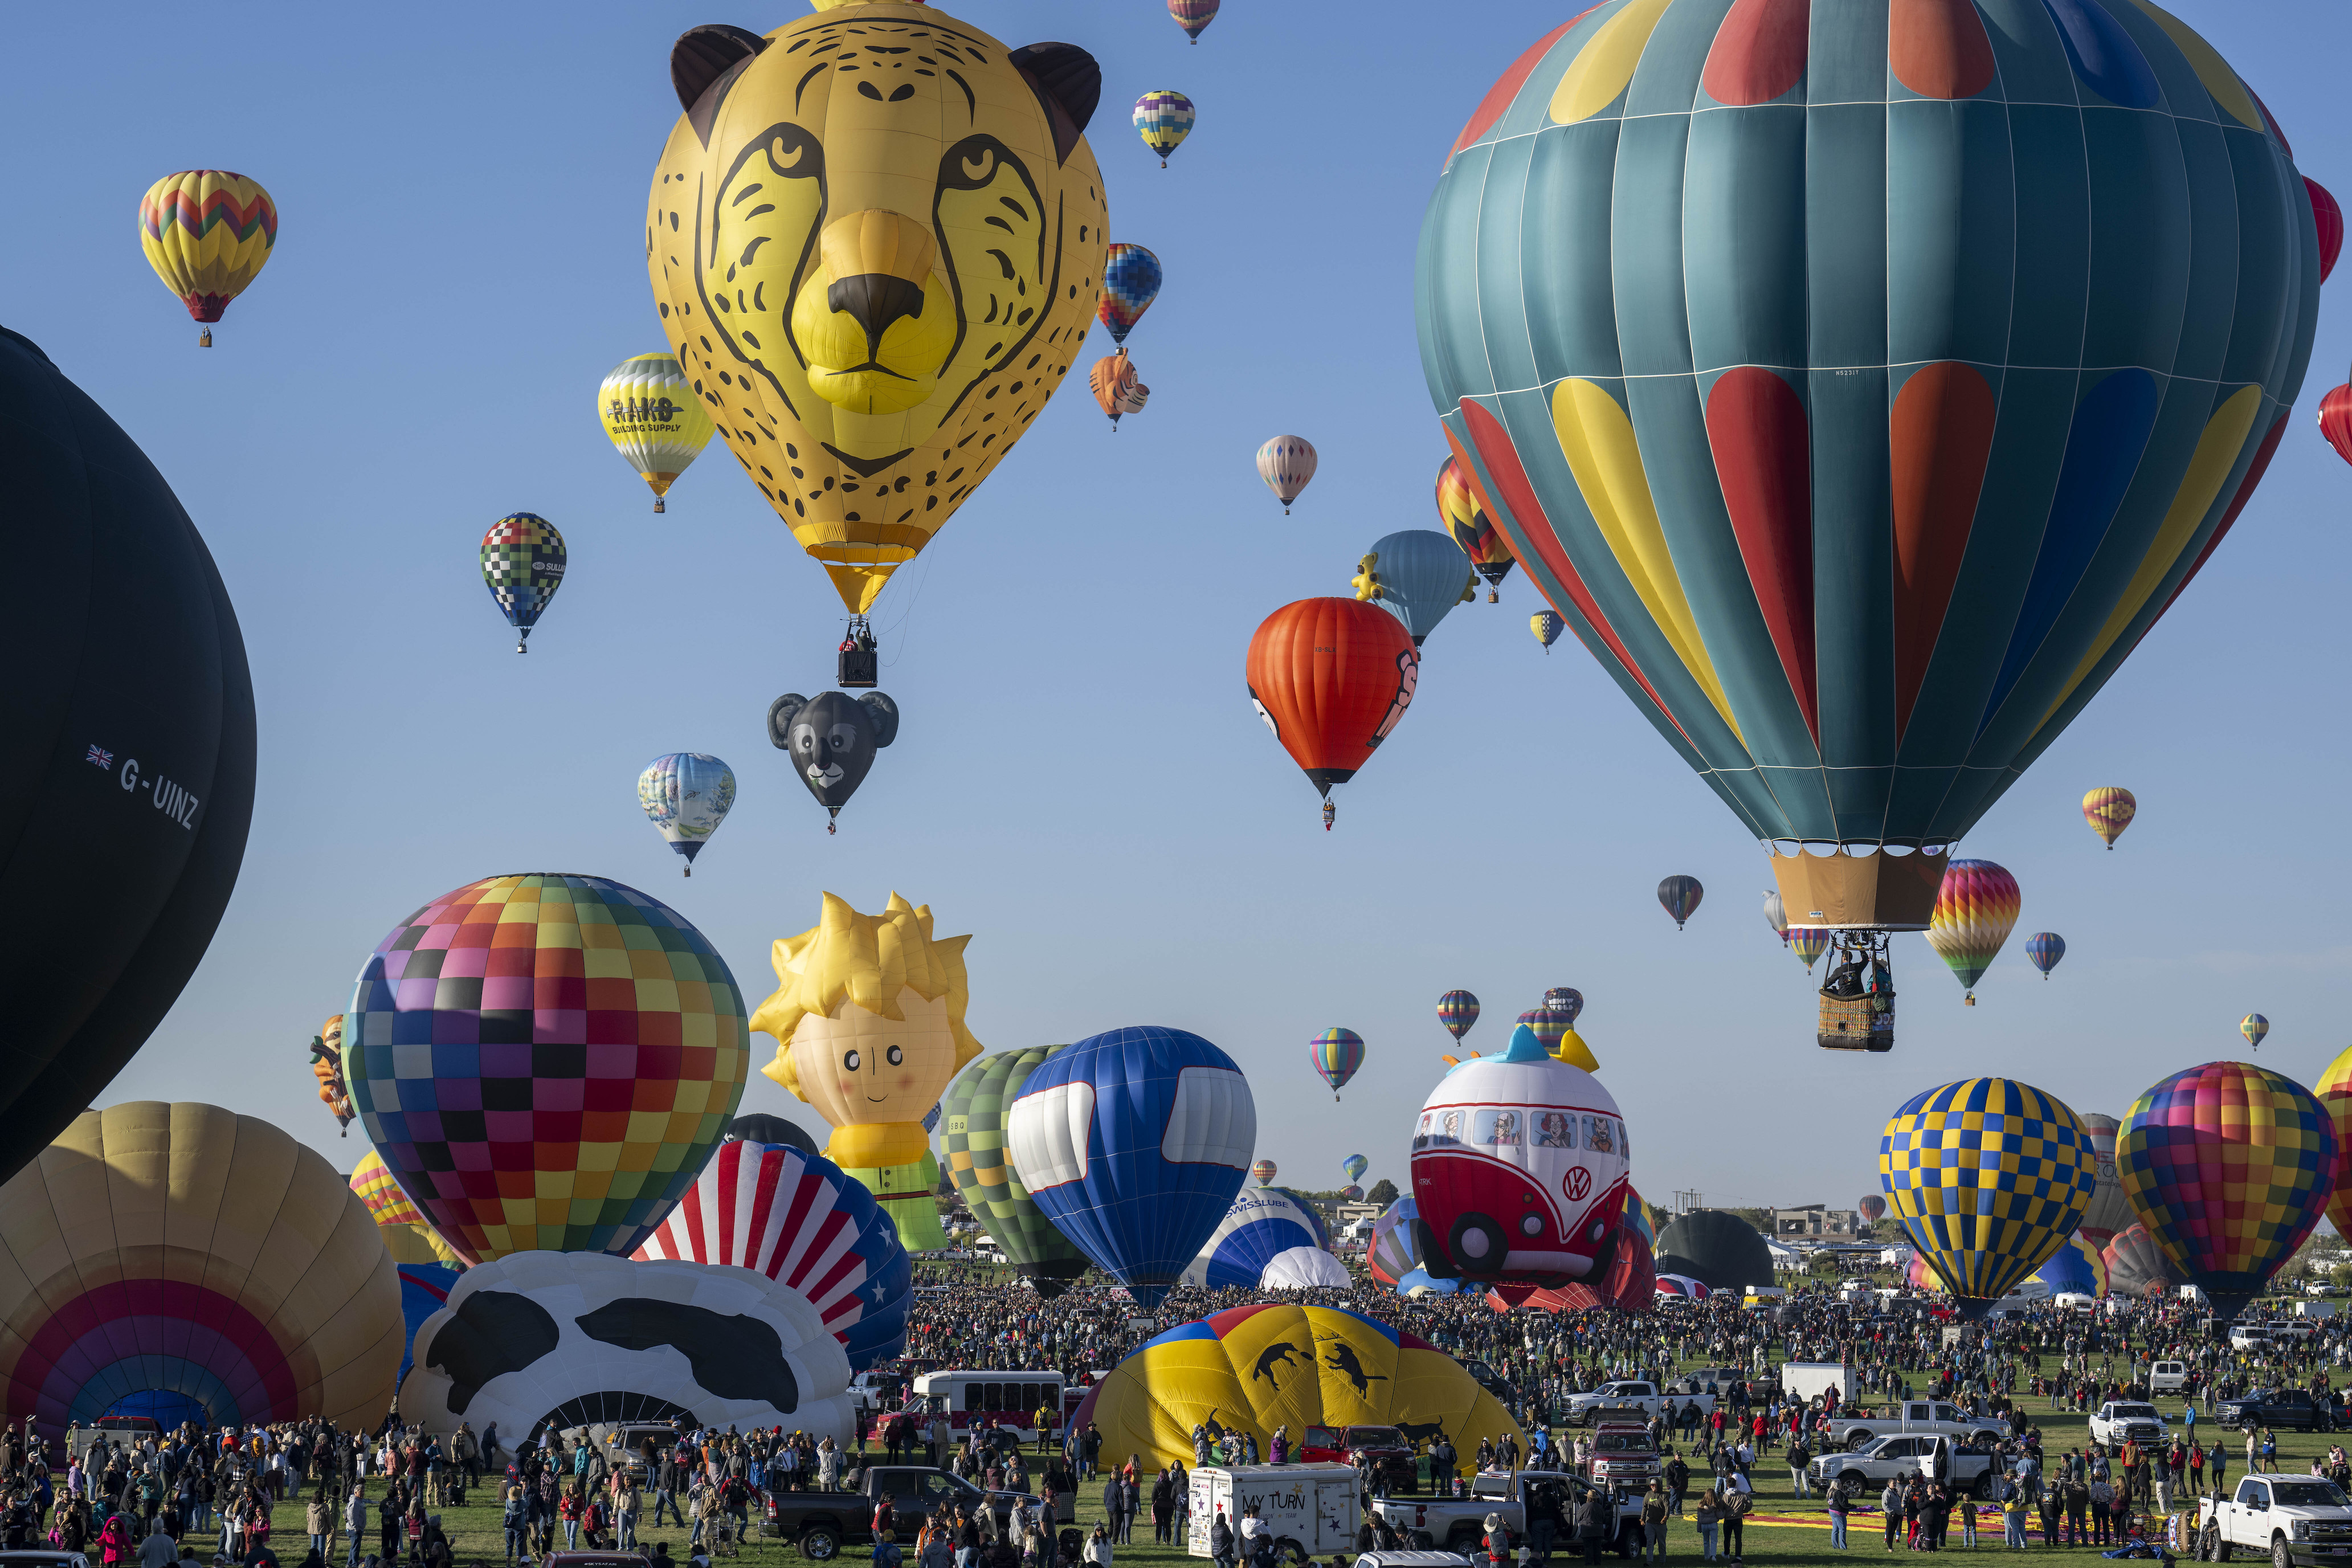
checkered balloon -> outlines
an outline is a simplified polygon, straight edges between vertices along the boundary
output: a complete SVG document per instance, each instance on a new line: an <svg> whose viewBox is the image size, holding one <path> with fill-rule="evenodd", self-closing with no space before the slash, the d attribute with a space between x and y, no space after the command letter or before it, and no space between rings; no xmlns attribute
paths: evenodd
<svg viewBox="0 0 2352 1568"><path fill-rule="evenodd" d="M562 584L568 562L568 548L555 525L534 514L520 512L499 519L485 534L478 552L481 575L505 618L519 631L518 652L523 652L529 634Z"/></svg>
<svg viewBox="0 0 2352 1568"><path fill-rule="evenodd" d="M2003 1079L1973 1079L1927 1090L1905 1104L1887 1123L1881 1140L1880 1180L1889 1204L1936 1281L1964 1303L1990 1304L2040 1268L2073 1234L2090 1207L2098 1169L2089 1131L2068 1106L2032 1086Z"/></svg>
<svg viewBox="0 0 2352 1568"><path fill-rule="evenodd" d="M2257 1294L2313 1231L2334 1190L2337 1152L2336 1132L2327 1110L2300 1083L2250 1064L2222 1060L2177 1072L2142 1093L2124 1120L2116 1148L2116 1173L2134 1210L2168 1262L2208 1294L2219 1316L2231 1317Z"/></svg>
<svg viewBox="0 0 2352 1568"><path fill-rule="evenodd" d="M394 928L362 966L344 1026L344 1071L367 1136L404 1192L443 1239L472 1264L533 1249L632 1254L693 1184L737 1109L749 1070L747 1009L726 963L700 931L658 901L614 881L588 876L530 874L488 878L433 900Z"/></svg>

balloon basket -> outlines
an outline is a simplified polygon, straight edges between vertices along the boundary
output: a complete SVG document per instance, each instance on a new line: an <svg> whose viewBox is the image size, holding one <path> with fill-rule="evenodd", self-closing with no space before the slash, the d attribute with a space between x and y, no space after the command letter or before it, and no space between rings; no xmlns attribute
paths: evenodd
<svg viewBox="0 0 2352 1568"><path fill-rule="evenodd" d="M657 514L662 514L666 512L665 498L657 494L654 500L653 511Z"/></svg>
<svg viewBox="0 0 2352 1568"><path fill-rule="evenodd" d="M874 689L878 683L878 650L867 619L863 616L852 616L849 632L838 650L836 685L843 689Z"/></svg>
<svg viewBox="0 0 2352 1568"><path fill-rule="evenodd" d="M1895 998L1887 953L1888 935L1884 931L1839 931L1830 954L1831 969L1820 990L1817 1044L1826 1050L1889 1052L1895 1045ZM1860 987L1851 994L1833 990L1843 983Z"/></svg>
<svg viewBox="0 0 2352 1568"><path fill-rule="evenodd" d="M1817 1042L1822 1049L1880 1052L1890 1051L1895 1044L1894 1010L1891 1000L1881 1009L1878 999L1868 996L1848 998L1825 995L1821 996Z"/></svg>
<svg viewBox="0 0 2352 1568"><path fill-rule="evenodd" d="M198 344L199 348L209 348L214 346L212 331L207 326L200 334Z"/></svg>

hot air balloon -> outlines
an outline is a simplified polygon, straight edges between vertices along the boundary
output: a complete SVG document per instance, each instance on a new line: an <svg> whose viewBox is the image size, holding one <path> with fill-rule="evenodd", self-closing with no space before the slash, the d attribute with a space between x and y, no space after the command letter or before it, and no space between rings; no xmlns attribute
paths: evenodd
<svg viewBox="0 0 2352 1568"><path fill-rule="evenodd" d="M2105 1266L2110 1291L2115 1295L2161 1300L2173 1298L2179 1287L2188 1282L2168 1258L2145 1226L2136 1221L2116 1233L2101 1256Z"/></svg>
<svg viewBox="0 0 2352 1568"><path fill-rule="evenodd" d="M1195 1288L1254 1289L1282 1256L1300 1248L1327 1251L1330 1242L1329 1228L1317 1210L1284 1188L1265 1185L1241 1191L1183 1273L1183 1283Z"/></svg>
<svg viewBox="0 0 2352 1568"><path fill-rule="evenodd" d="M1498 586L1517 563L1507 543L1495 528L1485 503L1459 458L1450 456L1443 462L1436 477L1435 498L1438 511L1447 531L1489 586L1488 603L1498 603Z"/></svg>
<svg viewBox="0 0 2352 1568"><path fill-rule="evenodd" d="M238 174L217 170L189 170L168 174L153 184L141 199L139 218L142 252L157 276L204 328L198 346L212 347L211 323L220 321L229 302L249 286L271 256L278 221L273 200L258 183Z"/></svg>
<svg viewBox="0 0 2352 1568"><path fill-rule="evenodd" d="M0 1373L10 1391L9 1412L52 1440L141 1393L183 1395L209 1429L323 1416L339 1426L373 1426L391 1402L404 1338L397 1274L364 1205L323 1158L266 1121L204 1104L137 1101L84 1112L0 1189Z"/></svg>
<svg viewBox="0 0 2352 1568"><path fill-rule="evenodd" d="M941 1100L946 1113L944 1152L948 1173L971 1211L1016 1270L1043 1299L1059 1296L1086 1271L1087 1259L1052 1224L1027 1192L1007 1153L1006 1118L1011 1104L1038 1064L1067 1047L1060 1045L1002 1050L982 1056L964 1067Z"/></svg>
<svg viewBox="0 0 2352 1568"><path fill-rule="evenodd" d="M1880 1194L1866 1194L1857 1203L1857 1213L1866 1221L1873 1224L1884 1216L1886 1211L1886 1201Z"/></svg>
<svg viewBox="0 0 2352 1568"><path fill-rule="evenodd" d="M1310 1062L1316 1071L1334 1091L1335 1103L1340 1098L1337 1091L1348 1082L1360 1067L1364 1055L1364 1044L1353 1030L1336 1026L1324 1030L1309 1042Z"/></svg>
<svg viewBox="0 0 2352 1568"><path fill-rule="evenodd" d="M1561 1039L1573 1026L1565 1009L1556 1008L1545 1002L1521 1014L1517 1021L1519 1026L1528 1028L1547 1055L1556 1054Z"/></svg>
<svg viewBox="0 0 2352 1568"><path fill-rule="evenodd" d="M1943 1288L1955 1297L1965 1318L1977 1318L2048 1260L2077 1228L2093 1198L2097 1166L2089 1132L2069 1107L2036 1088L2006 1079L1972 1079L1926 1090L1899 1108L1881 1136L1880 1181L1894 1213Z"/></svg>
<svg viewBox="0 0 2352 1568"><path fill-rule="evenodd" d="M1678 931L1682 930L1686 920L1699 907L1704 896L1704 888L1697 879L1677 874L1664 879L1658 886L1657 898L1662 907L1676 922Z"/></svg>
<svg viewBox="0 0 2352 1568"><path fill-rule="evenodd" d="M1378 1281L1393 1288L1405 1276L1422 1267L1413 1223L1418 1212L1414 1200L1410 1195L1392 1202L1375 1221L1372 1233L1367 1243L1365 1260L1366 1270Z"/></svg>
<svg viewBox="0 0 2352 1568"><path fill-rule="evenodd" d="M701 753L670 753L656 758L641 773L637 785L639 804L675 852L686 860L685 875L690 876L692 861L733 806L737 785L730 768L719 758Z"/></svg>
<svg viewBox="0 0 2352 1568"><path fill-rule="evenodd" d="M1580 990L1570 986L1561 985L1548 988L1543 995L1542 1005L1563 1013L1569 1028L1573 1028L1586 1003Z"/></svg>
<svg viewBox="0 0 2352 1568"><path fill-rule="evenodd" d="M601 424L614 447L654 492L654 512L664 513L666 492L705 447L715 431L709 412L681 371L676 356L667 353L635 355L614 368L601 383L598 401Z"/></svg>
<svg viewBox="0 0 2352 1568"><path fill-rule="evenodd" d="M1448 537L1433 531L1417 530L1391 533L1377 540L1360 562L1355 594L1360 601L1377 603L1396 616L1408 629L1417 648L1455 605L1475 600L1475 576L1462 550Z"/></svg>
<svg viewBox="0 0 2352 1568"><path fill-rule="evenodd" d="M1832 934L1827 928L1790 926L1787 934L1790 947L1805 965L1809 974L1814 963L1829 946Z"/></svg>
<svg viewBox="0 0 2352 1568"><path fill-rule="evenodd" d="M1155 299L1162 281L1162 268L1155 254L1139 244L1112 243L1105 267L1104 290L1097 314L1117 344L1121 344Z"/></svg>
<svg viewBox="0 0 2352 1568"><path fill-rule="evenodd" d="M1276 1163L1271 1160L1262 1159L1252 1163L1249 1173L1261 1187L1270 1186L1278 1173Z"/></svg>
<svg viewBox="0 0 2352 1568"><path fill-rule="evenodd" d="M1036 1067L1013 1102L1006 1139L1015 1169L1047 1217L1097 1266L1127 1286L1143 1310L1156 1306L1232 1204L1250 1161L1258 1125L1248 1084L1232 1058L1209 1041L1181 1030L1147 1026L1119 1028L1076 1043Z"/></svg>
<svg viewBox="0 0 2352 1568"><path fill-rule="evenodd" d="M887 694L869 690L854 699L840 691L825 691L811 699L794 691L779 697L769 709L767 725L772 745L786 752L801 783L828 812L827 834L832 834L839 813L868 774L881 750L892 744L899 730L899 710Z"/></svg>
<svg viewBox="0 0 2352 1568"><path fill-rule="evenodd" d="M1629 1184L1627 1191L1623 1222L1642 1236L1645 1250L1654 1247L1657 1233L1657 1227L1651 1207Z"/></svg>
<svg viewBox="0 0 2352 1568"><path fill-rule="evenodd" d="M2035 933L2027 939L2025 950L2030 961L2042 973L2046 980L2050 972L2063 957L2067 947L2063 940L2058 933L2044 931Z"/></svg>
<svg viewBox="0 0 2352 1568"><path fill-rule="evenodd" d="M319 1087L316 1094L339 1121L339 1136L347 1136L348 1123L355 1117L341 1070L341 1043L343 1015L337 1013L328 1017L310 1045L310 1067Z"/></svg>
<svg viewBox="0 0 2352 1568"><path fill-rule="evenodd" d="M527 637L562 582L569 553L560 531L544 519L524 511L500 518L485 534L478 552L481 576L509 624L518 630L518 653L527 653Z"/></svg>
<svg viewBox="0 0 2352 1568"><path fill-rule="evenodd" d="M2336 1139L2339 1159L2327 1202L2327 1216L2340 1235L2352 1235L2352 1159L2347 1159L2343 1152L2352 1147L2352 1048L2336 1057L2315 1084L2315 1093L2322 1105L2328 1110Z"/></svg>
<svg viewBox="0 0 2352 1568"><path fill-rule="evenodd" d="M1554 612L1546 609L1530 616L1530 630L1548 654L1549 648L1561 634L1567 624Z"/></svg>
<svg viewBox="0 0 2352 1568"><path fill-rule="evenodd" d="M1139 386L1135 368L1122 347L1113 354L1097 362L1089 374L1089 384L1098 405L1112 423L1115 434L1120 416L1142 407L1141 396L1148 396L1148 389Z"/></svg>
<svg viewBox="0 0 2352 1568"><path fill-rule="evenodd" d="M2251 1013L2242 1019L2239 1027L2241 1033L2248 1041L2250 1048L2258 1050L2260 1043L2269 1031L2270 1026L2266 1018L2258 1013Z"/></svg>
<svg viewBox="0 0 2352 1568"><path fill-rule="evenodd" d="M1961 859L1952 861L1939 889L1927 938L1930 946L1943 958L1964 987L1964 1005L1974 1005L1972 984L1985 973L2017 921L2021 898L2013 876L1990 860Z"/></svg>
<svg viewBox="0 0 2352 1568"><path fill-rule="evenodd" d="M1365 1190L1360 1184L1351 1183L1343 1186L1339 1191L1340 1198L1349 1203L1358 1203L1363 1201Z"/></svg>
<svg viewBox="0 0 2352 1568"><path fill-rule="evenodd" d="M1456 1042L1460 1041L1476 1021L1480 1012L1478 997L1466 990L1455 989L1444 993L1439 999L1437 1013L1441 1024Z"/></svg>
<svg viewBox="0 0 2352 1568"><path fill-rule="evenodd" d="M1765 1237L1751 1225L1738 1215L1717 1210L1694 1210L1677 1216L1658 1234L1654 1262L1661 1275L1670 1274L1699 1279L1712 1290L1741 1291L1748 1285L1769 1282L1773 1270L1772 1255Z"/></svg>
<svg viewBox="0 0 2352 1568"><path fill-rule="evenodd" d="M2218 1321L2234 1319L2310 1235L2334 1194L2337 1146L2332 1117L2311 1092L2284 1076L2240 1062L2211 1062L2170 1075L2143 1093L2125 1117L2116 1155L2119 1178L2136 1213L2168 1261L2210 1298Z"/></svg>
<svg viewBox="0 0 2352 1568"><path fill-rule="evenodd" d="M2341 208L2332 195L2317 182L2305 175L2303 182L2313 207L2319 256L2319 279L2323 284L2331 274L2341 254L2345 234L2345 221Z"/></svg>
<svg viewBox="0 0 2352 1568"><path fill-rule="evenodd" d="M1938 1294L1948 1294L1948 1290L1932 1269L1925 1254L1915 1250L1906 1266L1905 1281L1910 1288Z"/></svg>
<svg viewBox="0 0 2352 1568"><path fill-rule="evenodd" d="M690 1184L733 1115L748 1074L749 1041L743 1001L721 955L694 926L656 900L616 882L585 875L523 874L488 878L431 900L394 928L362 966L346 1016L345 1071L366 1135L435 1229L468 1264L529 1250L632 1252ZM537 1201L524 1204L472 1174L495 1170L528 1181Z"/></svg>
<svg viewBox="0 0 2352 1568"><path fill-rule="evenodd" d="M121 1071L171 1008L205 952L235 886L252 816L257 747L252 684L236 612L199 532L140 447L26 338L0 328L0 455L11 569L0 574L0 643L9 658L0 772L9 782L0 816L0 873L14 895L0 906L0 979L9 998L6 1072L0 1084L9 1138L0 1149L0 1180L15 1173L75 1121Z"/></svg>
<svg viewBox="0 0 2352 1568"><path fill-rule="evenodd" d="M796 1149L810 1154L822 1154L822 1146L805 1131L786 1118L765 1112L756 1112L734 1117L722 1135L725 1142L749 1142L761 1144L772 1144Z"/></svg>
<svg viewBox="0 0 2352 1568"><path fill-rule="evenodd" d="M677 1207L634 1254L637 1259L673 1258L751 1269L803 1295L843 1346L853 1370L862 1371L904 1353L913 1267L893 1223L867 1190L827 1160L787 1147L733 1141L722 1143Z"/></svg>
<svg viewBox="0 0 2352 1568"><path fill-rule="evenodd" d="M2352 463L2352 383L2328 390L2321 400L2317 418L2322 433L2338 455Z"/></svg>
<svg viewBox="0 0 2352 1568"><path fill-rule="evenodd" d="M2092 1203L2078 1231L2095 1247L2104 1249L2118 1232L2135 1223L2131 1205L2123 1190L2116 1169L2116 1144L2120 1124L2113 1116L2095 1112L2077 1115L2091 1135L2096 1168L2096 1183Z"/></svg>
<svg viewBox="0 0 2352 1568"><path fill-rule="evenodd" d="M1170 15L1188 35L1189 41L1196 47L1200 34L1214 19L1220 9L1221 0L1168 0Z"/></svg>
<svg viewBox="0 0 2352 1568"><path fill-rule="evenodd" d="M1643 1232L1629 1218L1621 1225L1619 1239L1610 1267L1600 1279L1553 1289L1538 1289L1517 1303L1498 1290L1489 1290L1485 1298L1491 1310L1507 1313L1518 1304L1551 1313L1607 1307L1636 1316L1653 1311L1659 1291L1652 1248Z"/></svg>
<svg viewBox="0 0 2352 1568"><path fill-rule="evenodd" d="M1197 118L1193 103L1185 94L1170 89L1160 89L1146 93L1136 101L1132 121L1146 146L1160 156L1162 168L1167 167L1168 157L1188 136Z"/></svg>
<svg viewBox="0 0 2352 1568"><path fill-rule="evenodd" d="M463 1268L457 1253L439 1237L402 1189L380 1155L371 1148L357 1163L347 1184L361 1196L396 1265L436 1265Z"/></svg>
<svg viewBox="0 0 2352 1568"><path fill-rule="evenodd" d="M1782 898L1777 889L1767 889L1763 896L1763 914L1769 928L1787 944L1789 938L1789 926Z"/></svg>
<svg viewBox="0 0 2352 1568"><path fill-rule="evenodd" d="M2082 811L2086 821L2111 852L2116 838L2129 826L2136 815L2136 800L2130 791L2119 787L2108 786L2092 789L2083 797Z"/></svg>
<svg viewBox="0 0 2352 1568"><path fill-rule="evenodd" d="M1369 1168L1369 1160L1361 1154L1349 1154L1341 1163L1341 1168L1349 1182L1353 1183L1359 1182Z"/></svg>
<svg viewBox="0 0 2352 1568"><path fill-rule="evenodd" d="M1393 730L1412 700L1418 672L1418 653L1402 622L1379 609L1349 599L1318 598L1294 602L1265 618L1253 637L1246 658L1247 688L1259 715L1327 802L1331 786L1349 780Z"/></svg>
<svg viewBox="0 0 2352 1568"><path fill-rule="evenodd" d="M1097 310L1108 237L1102 178L1084 133L1100 95L1100 69L1086 50L1063 42L1009 48L938 7L877 1L856 14L871 69L856 73L807 67L842 37L844 16L830 7L761 35L723 24L690 28L672 48L669 74L683 110L664 147L649 193L646 249L649 279L670 346L740 464L804 552L825 570L858 632L892 574L919 554L1019 442L1070 369ZM953 68L919 64L945 25L960 41Z"/></svg>
<svg viewBox="0 0 2352 1568"><path fill-rule="evenodd" d="M2050 1294L2071 1293L2095 1297L2107 1294L2108 1274L2102 1251L2079 1232L2069 1237L2032 1277L2048 1288Z"/></svg>
<svg viewBox="0 0 2352 1568"><path fill-rule="evenodd" d="M1258 450L1255 459L1258 475L1283 505L1287 516L1292 503L1314 478L1318 464L1315 447L1302 437L1286 435L1269 439Z"/></svg>
<svg viewBox="0 0 2352 1568"><path fill-rule="evenodd" d="M1535 584L1665 741L1766 847L1792 921L1872 933L1927 928L1948 852L2106 682L2248 501L2303 380L2316 317L2315 227L2289 153L2238 77L2189 27L2156 10L2080 3L2000 9L1932 0L1862 6L1871 22L1808 31L1795 5L1649 0L1590 7L1527 51L1473 110L1425 210L1414 289L1421 358L1438 416Z"/></svg>

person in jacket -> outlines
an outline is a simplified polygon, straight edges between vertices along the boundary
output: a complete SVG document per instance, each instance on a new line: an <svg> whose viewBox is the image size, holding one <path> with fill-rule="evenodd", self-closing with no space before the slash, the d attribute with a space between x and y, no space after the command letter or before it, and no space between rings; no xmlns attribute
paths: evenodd
<svg viewBox="0 0 2352 1568"><path fill-rule="evenodd" d="M1085 1563L1096 1568L1112 1568L1114 1544L1106 1525L1097 1524L1085 1545L1083 1558Z"/></svg>
<svg viewBox="0 0 2352 1568"><path fill-rule="evenodd" d="M1218 1568L1236 1568L1237 1562L1234 1532L1225 1515L1223 1507L1220 1504L1210 1527L1209 1537L1210 1554Z"/></svg>
<svg viewBox="0 0 2352 1568"><path fill-rule="evenodd" d="M1154 1524L1154 1542L1158 1544L1172 1544L1172 1528L1176 1500L1176 1491L1170 1471L1164 1468L1155 1478L1150 1500Z"/></svg>
<svg viewBox="0 0 2352 1568"><path fill-rule="evenodd" d="M1826 1494L1826 1506L1831 1526L1832 1550L1848 1550L1847 1530L1853 1501L1852 1485L1842 1473L1831 1482Z"/></svg>
<svg viewBox="0 0 2352 1568"><path fill-rule="evenodd" d="M1699 1493L1693 1515L1700 1542L1703 1561L1709 1563L1717 1561L1723 1509L1720 1496L1711 1488Z"/></svg>
<svg viewBox="0 0 2352 1568"><path fill-rule="evenodd" d="M1640 1556L1645 1561L1664 1562L1666 1533L1667 1497L1662 1479L1653 1479L1643 1500L1642 1513L1644 1539Z"/></svg>
<svg viewBox="0 0 2352 1568"><path fill-rule="evenodd" d="M99 1541L102 1563L112 1568L127 1563L133 1555L133 1546L129 1519L120 1512L113 1512L108 1517L100 1532Z"/></svg>

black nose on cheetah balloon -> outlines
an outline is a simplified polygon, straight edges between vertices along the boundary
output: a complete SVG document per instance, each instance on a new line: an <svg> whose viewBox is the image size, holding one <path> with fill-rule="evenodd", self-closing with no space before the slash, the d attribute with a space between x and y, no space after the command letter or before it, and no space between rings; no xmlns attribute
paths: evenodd
<svg viewBox="0 0 2352 1568"><path fill-rule="evenodd" d="M866 331L869 356L878 356L881 339L890 325L902 319L920 317L925 300L921 284L887 274L867 274L838 279L828 286L827 302L834 310L847 313Z"/></svg>

